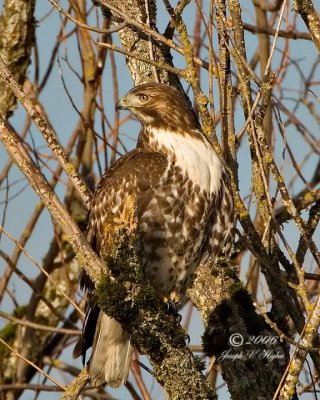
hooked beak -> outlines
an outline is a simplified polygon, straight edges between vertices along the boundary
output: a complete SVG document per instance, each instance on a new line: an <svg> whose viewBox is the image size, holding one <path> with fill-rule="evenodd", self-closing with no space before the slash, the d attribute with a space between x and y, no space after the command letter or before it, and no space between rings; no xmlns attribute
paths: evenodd
<svg viewBox="0 0 320 400"><path fill-rule="evenodd" d="M120 98L116 104L116 111L121 110L123 110L128 109L127 102L127 98L126 96L122 96L124 97Z"/></svg>

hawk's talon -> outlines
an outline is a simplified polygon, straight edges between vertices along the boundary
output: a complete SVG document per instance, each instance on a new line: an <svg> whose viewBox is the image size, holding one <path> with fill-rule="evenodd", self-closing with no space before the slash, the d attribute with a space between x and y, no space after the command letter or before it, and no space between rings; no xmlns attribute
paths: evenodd
<svg viewBox="0 0 320 400"><path fill-rule="evenodd" d="M166 309L168 313L175 316L179 315L178 312L179 307L179 303L172 301L174 300L168 299L166 297L165 301Z"/></svg>
<svg viewBox="0 0 320 400"><path fill-rule="evenodd" d="M186 338L187 346L191 345L190 344L191 338L190 340L190 336L187 332L186 334Z"/></svg>
<svg viewBox="0 0 320 400"><path fill-rule="evenodd" d="M178 313L177 312L176 318L177 316L178 323L180 324L182 320L182 315Z"/></svg>
<svg viewBox="0 0 320 400"><path fill-rule="evenodd" d="M179 310L181 306L179 302L175 302L171 300L165 298L166 310L169 315L172 315L177 318L179 324L181 323L182 319L182 315L178 313L178 309Z"/></svg>

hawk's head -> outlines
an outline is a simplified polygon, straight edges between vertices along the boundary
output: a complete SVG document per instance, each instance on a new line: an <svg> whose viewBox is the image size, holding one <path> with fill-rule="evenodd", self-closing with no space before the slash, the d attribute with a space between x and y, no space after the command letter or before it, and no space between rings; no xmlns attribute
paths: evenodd
<svg viewBox="0 0 320 400"><path fill-rule="evenodd" d="M195 129L199 129L199 123L193 111L188 104L186 99L183 94L173 87L165 84L152 83L154 84L144 84L134 88L125 96L120 99L117 104L117 109L128 109L137 117L144 126L150 125L156 127L176 129L181 128L184 130Z"/></svg>

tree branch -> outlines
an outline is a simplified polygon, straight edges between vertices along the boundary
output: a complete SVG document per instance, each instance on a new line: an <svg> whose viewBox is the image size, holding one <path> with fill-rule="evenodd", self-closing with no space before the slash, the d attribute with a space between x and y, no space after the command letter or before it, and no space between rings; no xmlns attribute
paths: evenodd
<svg viewBox="0 0 320 400"><path fill-rule="evenodd" d="M296 348L296 350L291 359L286 371L287 373L284 383L280 392L280 396L281 400L291 400L293 395L295 392L296 385L297 385L299 376L308 353L307 351L300 348ZM301 339L299 342L300 345L306 348L312 348L314 339L319 332L320 320L320 297L319 295L315 304L314 303L314 308L310 317L308 321L305 326Z"/></svg>
<svg viewBox="0 0 320 400"><path fill-rule="evenodd" d="M17 82L21 84L24 82L27 69L30 62L30 58L31 50L34 44L34 29L35 31L34 14L35 0L5 0L3 3L3 13L0 19L0 57L4 59L7 65L12 72ZM17 100L13 92L5 83L0 81L0 114L6 118L13 112L16 107Z"/></svg>
<svg viewBox="0 0 320 400"><path fill-rule="evenodd" d="M317 12L315 9L311 0L294 0L292 5L292 9L300 14L306 25L311 35L313 41L320 54L320 20Z"/></svg>

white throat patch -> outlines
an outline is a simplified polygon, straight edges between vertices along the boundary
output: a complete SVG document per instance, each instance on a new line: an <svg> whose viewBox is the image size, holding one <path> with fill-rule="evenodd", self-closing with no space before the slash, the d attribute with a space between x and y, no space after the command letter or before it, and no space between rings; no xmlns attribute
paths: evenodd
<svg viewBox="0 0 320 400"><path fill-rule="evenodd" d="M185 174L195 184L199 185L202 190L205 190L210 193L215 193L219 190L222 171L222 163L212 147L201 132L196 132L203 137L198 140L189 135L185 135L170 131L153 129L152 132L155 144L160 150L162 146L168 149L168 153L174 154L176 160L176 164L181 168L183 174Z"/></svg>

